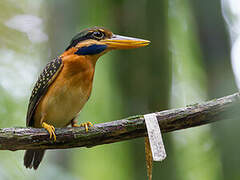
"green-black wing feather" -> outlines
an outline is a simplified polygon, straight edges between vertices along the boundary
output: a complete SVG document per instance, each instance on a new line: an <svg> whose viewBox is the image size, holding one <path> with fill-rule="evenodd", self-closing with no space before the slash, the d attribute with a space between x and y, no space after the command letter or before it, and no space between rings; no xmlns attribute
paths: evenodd
<svg viewBox="0 0 240 180"><path fill-rule="evenodd" d="M41 99L45 94L47 92L48 88L53 81L54 81L58 74L61 70L63 66L62 59L59 57L58 57L49 62L43 70L39 76L37 81L33 89L29 102L26 120L26 126L33 126L34 124L33 116L36 108L38 104Z"/></svg>

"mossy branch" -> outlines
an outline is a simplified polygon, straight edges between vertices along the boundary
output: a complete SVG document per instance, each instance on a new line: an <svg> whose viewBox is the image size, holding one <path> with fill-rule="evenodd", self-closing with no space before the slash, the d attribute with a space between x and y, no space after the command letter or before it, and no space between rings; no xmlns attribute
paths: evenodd
<svg viewBox="0 0 240 180"><path fill-rule="evenodd" d="M125 119L104 123L94 125L94 127L91 127L87 133L85 132L84 128L56 128L57 141L55 142L49 139L49 135L45 129L31 128L4 128L0 129L0 150L10 150L15 151L15 150L38 149L61 149L79 147L90 147L98 145L112 143L146 136L146 129L143 114L138 116L130 117ZM236 118L240 117L240 94L236 92L235 94L199 104L195 104L182 108L168 110L155 113L163 133L170 132L177 130L203 125L224 119Z"/></svg>

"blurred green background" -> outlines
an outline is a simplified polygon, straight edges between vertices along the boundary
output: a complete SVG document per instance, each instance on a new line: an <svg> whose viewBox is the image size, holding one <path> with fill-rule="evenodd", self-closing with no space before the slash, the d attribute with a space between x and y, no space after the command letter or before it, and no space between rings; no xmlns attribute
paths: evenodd
<svg viewBox="0 0 240 180"><path fill-rule="evenodd" d="M151 40L150 46L143 48L126 51L115 51L101 57L97 64L92 96L80 114L79 121L91 121L97 123L119 119L137 114L141 114L173 108L204 101L233 93L237 91L230 63L230 43L228 33L221 12L221 5L219 0L198 0L194 1L186 0L95 0L89 1L67 0L40 0L36 1L28 0L0 0L0 127L24 127L27 107L31 91L40 71L49 60L61 54L68 45L72 37L84 28L95 26L104 26L118 34ZM23 151L14 152L0 151L0 180L20 179L25 180L48 180L52 179L65 180L89 179L120 180L140 180L147 179L145 166L144 141L139 139L89 148L79 148L64 150L49 150L37 171L25 169L23 165ZM239 128L240 120L228 120L200 127L183 130L163 135L168 157L161 163L154 163L153 179L184 180L240 180L239 166L240 162Z"/></svg>

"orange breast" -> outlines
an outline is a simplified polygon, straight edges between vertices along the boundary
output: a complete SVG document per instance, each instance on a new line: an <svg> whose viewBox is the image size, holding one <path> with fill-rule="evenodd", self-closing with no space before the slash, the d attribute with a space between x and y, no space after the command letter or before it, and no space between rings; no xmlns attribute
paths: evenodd
<svg viewBox="0 0 240 180"><path fill-rule="evenodd" d="M94 65L91 60L86 57L74 55L70 55L63 58L63 68L56 79L50 86L44 97L41 100L36 109L34 117L34 127L41 127L40 119L43 115L44 119L43 121L56 127L63 127L70 123L71 120L76 117L87 101L90 95L92 87L92 83L94 74Z"/></svg>

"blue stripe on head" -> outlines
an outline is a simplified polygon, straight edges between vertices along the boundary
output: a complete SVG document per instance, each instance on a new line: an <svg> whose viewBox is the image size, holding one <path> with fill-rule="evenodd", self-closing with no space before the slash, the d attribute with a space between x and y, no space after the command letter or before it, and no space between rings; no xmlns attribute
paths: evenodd
<svg viewBox="0 0 240 180"><path fill-rule="evenodd" d="M93 55L98 54L104 51L107 47L107 45L92 44L94 45L86 46L82 47L78 49L75 53L75 54L80 55Z"/></svg>

